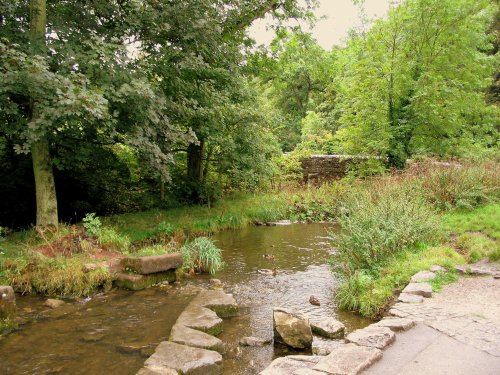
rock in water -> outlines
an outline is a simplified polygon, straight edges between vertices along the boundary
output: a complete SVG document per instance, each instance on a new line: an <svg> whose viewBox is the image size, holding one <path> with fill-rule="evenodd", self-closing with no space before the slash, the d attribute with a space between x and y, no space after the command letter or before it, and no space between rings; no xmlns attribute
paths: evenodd
<svg viewBox="0 0 500 375"><path fill-rule="evenodd" d="M319 322L311 322L311 326L312 332L318 335L328 338L335 339L339 339L344 337L345 327L342 323L333 318L327 318Z"/></svg>
<svg viewBox="0 0 500 375"><path fill-rule="evenodd" d="M239 344L242 346L257 346L259 347L264 346L271 343L273 339L266 339L255 337L245 337L240 340Z"/></svg>
<svg viewBox="0 0 500 375"><path fill-rule="evenodd" d="M9 286L0 286L0 319L7 318L14 318L16 313L16 305L15 294L13 288Z"/></svg>
<svg viewBox="0 0 500 375"><path fill-rule="evenodd" d="M44 305L53 309L57 308L65 304L65 302L61 300L57 299L47 299L44 304Z"/></svg>
<svg viewBox="0 0 500 375"><path fill-rule="evenodd" d="M273 320L274 336L275 342L284 344L293 348L302 349L311 348L313 339L312 332L308 318L301 314L291 312L285 309L279 308L275 308L273 311Z"/></svg>

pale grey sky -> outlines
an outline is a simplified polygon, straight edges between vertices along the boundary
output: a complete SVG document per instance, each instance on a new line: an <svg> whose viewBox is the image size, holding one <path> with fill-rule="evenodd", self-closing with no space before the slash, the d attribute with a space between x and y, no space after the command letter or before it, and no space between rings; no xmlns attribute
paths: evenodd
<svg viewBox="0 0 500 375"><path fill-rule="evenodd" d="M320 0L320 5L316 12L317 17L325 15L327 18L318 22L312 32L313 35L318 41L321 46L326 49L330 49L334 45L341 45L343 40L347 37L348 32L352 27L361 27L361 15L360 8L352 3L352 0ZM269 22L263 19L255 21L250 30L250 35L260 44L269 44L274 37L274 32L271 30L266 30L266 25ZM363 7L366 15L370 18L377 18L385 16L389 8L390 0L365 0Z"/></svg>

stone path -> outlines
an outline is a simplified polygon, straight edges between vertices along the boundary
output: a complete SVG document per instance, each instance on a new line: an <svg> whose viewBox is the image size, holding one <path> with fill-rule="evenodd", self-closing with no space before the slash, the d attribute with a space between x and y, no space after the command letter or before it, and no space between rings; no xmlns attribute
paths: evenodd
<svg viewBox="0 0 500 375"><path fill-rule="evenodd" d="M498 277L499 263L485 263L465 268L468 274L473 269L478 277L461 277L458 282L444 287L441 292L433 296L431 286L426 282L435 277L432 272L424 271L415 275L396 303L389 312L390 316L361 330L355 331L346 337L347 344L341 344L325 357L311 356L299 357L290 356L277 359L260 374L265 375L319 375L323 374L350 375L424 375L428 374L445 375L487 375L500 374L500 281ZM442 272L436 267L433 272Z"/></svg>

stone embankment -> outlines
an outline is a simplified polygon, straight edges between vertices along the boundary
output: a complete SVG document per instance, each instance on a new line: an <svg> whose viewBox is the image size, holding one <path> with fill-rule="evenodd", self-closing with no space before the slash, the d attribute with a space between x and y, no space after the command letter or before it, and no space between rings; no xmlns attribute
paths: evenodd
<svg viewBox="0 0 500 375"><path fill-rule="evenodd" d="M216 375L222 373L222 358L223 344L221 340L215 337L223 331L223 319L237 315L239 310L236 302L232 295L224 293L221 289L215 290L206 290L199 293L181 314L172 328L169 340L161 343L156 349L153 355L146 360L144 367L136 375L183 374L188 375Z"/></svg>
<svg viewBox="0 0 500 375"><path fill-rule="evenodd" d="M486 359L487 366L493 366L493 371L500 371L500 362L494 357L500 357L500 328L488 321L447 311L441 307L432 304L432 287L428 282L436 277L438 273L447 270L438 266L434 266L428 271L423 271L414 275L409 283L400 295L397 302L390 311L390 315L380 321L369 326L352 332L345 338L345 342L334 347L324 356L295 355L275 359L260 375L323 375L327 374L346 375L355 375L362 372L368 374L399 374L404 365L401 361L406 359L404 354L422 343L429 337L427 332L422 339L420 335L423 323L458 340L485 352L485 356L490 355L492 359ZM469 273L476 269L480 274L497 276L498 272L487 267L469 266L463 269ZM384 352L390 352L388 365L384 365L385 361L381 361ZM403 338L404 346L398 345L398 337ZM407 374L428 373L427 368L421 372L409 372ZM408 340L408 333L416 332L412 339ZM418 347L415 351L416 355L425 348ZM318 332L317 327L312 330ZM378 369L372 372L371 368Z"/></svg>
<svg viewBox="0 0 500 375"><path fill-rule="evenodd" d="M141 290L161 282L174 282L176 278L175 270L182 266L182 256L178 253L173 253L156 256L131 257L122 258L117 266L117 270L114 277L114 284L119 287L131 290Z"/></svg>

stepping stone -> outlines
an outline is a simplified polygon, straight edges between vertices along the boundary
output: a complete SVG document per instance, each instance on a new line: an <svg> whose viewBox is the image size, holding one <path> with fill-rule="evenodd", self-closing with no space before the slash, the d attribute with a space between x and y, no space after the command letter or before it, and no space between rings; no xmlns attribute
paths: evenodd
<svg viewBox="0 0 500 375"><path fill-rule="evenodd" d="M340 322L333 318L327 318L317 323L313 322L310 323L312 332L320 336L332 339L339 339L344 337L345 328L344 324Z"/></svg>
<svg viewBox="0 0 500 375"><path fill-rule="evenodd" d="M222 374L222 357L220 353L214 351L196 348L165 341L160 343L156 349L154 354L146 360L145 367L154 371L163 370L174 370L185 375L218 375Z"/></svg>
<svg viewBox="0 0 500 375"><path fill-rule="evenodd" d="M276 343L280 343L296 349L302 349L311 348L313 340L312 332L308 318L302 314L296 313L280 308L275 308L273 311L273 323L274 339Z"/></svg>
<svg viewBox="0 0 500 375"><path fill-rule="evenodd" d="M362 346L371 347L379 349L382 349L386 347L390 344L395 341L395 335L393 331L388 328L384 327L379 327L374 324L362 329L357 330L349 334L346 338L347 341Z"/></svg>
<svg viewBox="0 0 500 375"><path fill-rule="evenodd" d="M139 274L145 275L150 274L161 272L179 268L182 266L182 257L180 253L172 253L170 254L166 254L155 256L133 257L126 257L121 260L121 265L123 269L128 268Z"/></svg>
<svg viewBox="0 0 500 375"><path fill-rule="evenodd" d="M275 359L269 366L260 373L260 375L297 375L298 372L304 370L311 369L320 362L321 357L309 356L288 356Z"/></svg>
<svg viewBox="0 0 500 375"><path fill-rule="evenodd" d="M401 331L405 331L415 326L416 325L416 321L411 319L403 318L385 318L374 325L388 328L395 332Z"/></svg>
<svg viewBox="0 0 500 375"><path fill-rule="evenodd" d="M356 375L382 358L382 351L378 349L369 347L359 346L352 344L345 344L333 350L332 353L325 357L323 357L313 369L331 374L340 375Z"/></svg>
<svg viewBox="0 0 500 375"><path fill-rule="evenodd" d="M224 318L235 316L238 314L239 310L238 305L232 295L224 293L222 290L218 289L216 290L206 290L199 293L193 300L191 304L209 308L209 309L214 311L219 317Z"/></svg>
<svg viewBox="0 0 500 375"><path fill-rule="evenodd" d="M340 341L328 340L315 340L314 342L313 340L312 352L314 355L321 356L325 356L330 354L333 350L342 345L346 345L344 343Z"/></svg>
<svg viewBox="0 0 500 375"><path fill-rule="evenodd" d="M272 343L272 339L266 339L255 337L244 337L239 341L240 346L261 347Z"/></svg>
<svg viewBox="0 0 500 375"><path fill-rule="evenodd" d="M402 292L405 293L409 294L418 295L428 298L432 297L432 288L430 284L424 282L422 283L410 283L404 288Z"/></svg>
<svg viewBox="0 0 500 375"><path fill-rule="evenodd" d="M169 270L171 271L162 272L151 274L145 275L125 273L118 273L114 275L114 282L115 286L126 289L136 291L145 289L161 282L174 282L176 279L175 270Z"/></svg>
<svg viewBox="0 0 500 375"><path fill-rule="evenodd" d="M416 303L422 303L424 299L422 296L418 295L411 294L405 293L401 293L398 298L399 303L400 302L413 304Z"/></svg>
<svg viewBox="0 0 500 375"><path fill-rule="evenodd" d="M190 304L181 314L177 320L176 324L183 325L197 330L202 331L211 335L217 335L221 333L223 329L223 320L217 316L215 312L207 308L201 307L196 305Z"/></svg>
<svg viewBox="0 0 500 375"><path fill-rule="evenodd" d="M214 350L218 352L223 352L223 342L219 339L211 335L182 325L177 323L173 326L170 334L169 341L184 345L203 349Z"/></svg>
<svg viewBox="0 0 500 375"><path fill-rule="evenodd" d="M432 280L436 278L436 274L434 272L428 271L421 271L412 276L411 281L413 283L417 283L424 282Z"/></svg>

